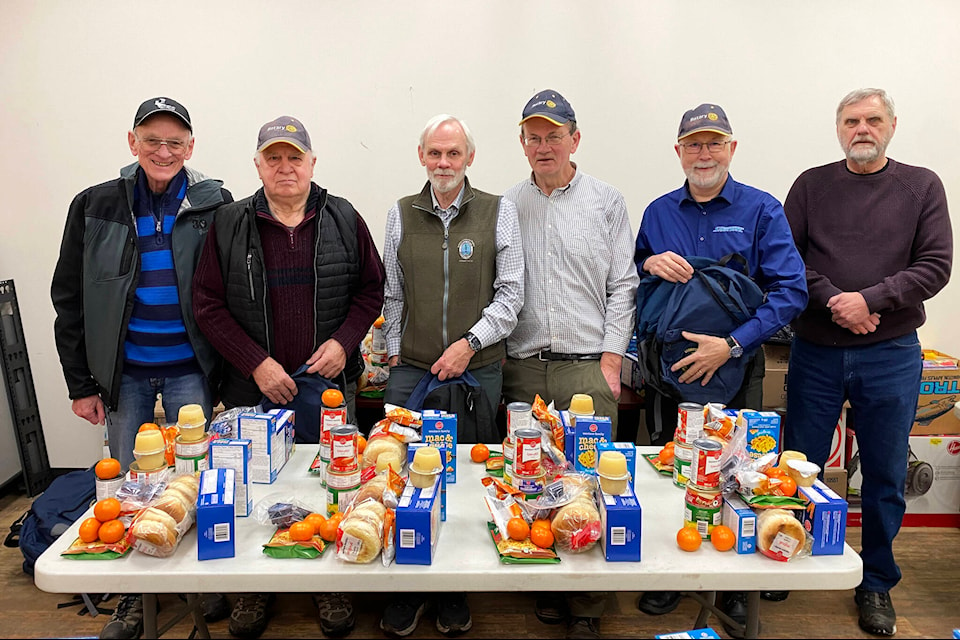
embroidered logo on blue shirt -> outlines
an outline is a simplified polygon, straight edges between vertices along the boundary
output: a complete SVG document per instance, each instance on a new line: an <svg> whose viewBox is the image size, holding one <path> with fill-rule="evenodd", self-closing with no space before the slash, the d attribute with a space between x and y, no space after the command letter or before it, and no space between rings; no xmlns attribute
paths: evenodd
<svg viewBox="0 0 960 640"><path fill-rule="evenodd" d="M469 239L463 239L458 245L458 253L462 261L463 260L471 260L473 256L475 246L473 241Z"/></svg>
<svg viewBox="0 0 960 640"><path fill-rule="evenodd" d="M713 233L744 233L744 227L736 225L728 225L726 226L716 226L713 231Z"/></svg>

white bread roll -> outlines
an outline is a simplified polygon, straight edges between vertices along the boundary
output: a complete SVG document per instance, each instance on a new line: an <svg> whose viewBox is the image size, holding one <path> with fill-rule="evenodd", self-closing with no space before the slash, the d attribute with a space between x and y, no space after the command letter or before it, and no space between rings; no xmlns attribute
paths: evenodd
<svg viewBox="0 0 960 640"><path fill-rule="evenodd" d="M371 466L375 466L379 455L385 452L395 452L398 459L402 461L406 459L406 445L391 435L385 435L370 439L367 444L364 451L362 461L362 469Z"/></svg>
<svg viewBox="0 0 960 640"><path fill-rule="evenodd" d="M384 492L388 486L386 473L381 473L371 479L361 486L357 494L353 499L354 504L359 504L369 499L382 502Z"/></svg>
<svg viewBox="0 0 960 640"><path fill-rule="evenodd" d="M176 520L164 511L150 507L144 510L139 514L132 524L130 530L133 537L149 543L161 550L171 550L177 543Z"/></svg>
<svg viewBox="0 0 960 640"><path fill-rule="evenodd" d="M165 491L159 500L151 506L168 514L178 523L182 522L190 510L188 506L184 504L183 499L173 492Z"/></svg>
<svg viewBox="0 0 960 640"><path fill-rule="evenodd" d="M564 551L577 553L586 551L593 547L599 539L600 529L600 515L593 501L585 498L579 498L573 502L558 509L551 523L551 529L554 535L557 547Z"/></svg>
<svg viewBox="0 0 960 640"><path fill-rule="evenodd" d="M350 546L349 553L357 556L352 559L343 548L339 557L359 563L368 563L375 559L380 552L382 546L381 529L364 517L348 517L341 522L340 527L342 534L359 540L359 548ZM350 542L344 541L345 546L352 544Z"/></svg>
<svg viewBox="0 0 960 640"><path fill-rule="evenodd" d="M797 554L804 546L806 534L802 524L790 511L782 509L769 509L764 511L759 515L757 525L757 537L758 549L766 555L779 559L787 560Z"/></svg>

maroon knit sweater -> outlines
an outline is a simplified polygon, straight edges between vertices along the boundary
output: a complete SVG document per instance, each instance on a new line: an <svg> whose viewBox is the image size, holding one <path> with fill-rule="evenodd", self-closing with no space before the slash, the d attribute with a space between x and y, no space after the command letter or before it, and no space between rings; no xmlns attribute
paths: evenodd
<svg viewBox="0 0 960 640"><path fill-rule="evenodd" d="M862 175L848 171L845 160L810 169L798 176L783 205L800 254L805 261L809 296L808 308L792 323L797 335L816 344L831 346L850 346L870 344L907 334L923 324L925 317L923 301L933 297L949 280L952 262L952 233L944 187L936 174L928 169L902 164L890 159L885 168L875 173ZM862 293L871 313L879 313L881 318L877 331L859 336L833 322L826 302L837 293L855 291Z"/></svg>

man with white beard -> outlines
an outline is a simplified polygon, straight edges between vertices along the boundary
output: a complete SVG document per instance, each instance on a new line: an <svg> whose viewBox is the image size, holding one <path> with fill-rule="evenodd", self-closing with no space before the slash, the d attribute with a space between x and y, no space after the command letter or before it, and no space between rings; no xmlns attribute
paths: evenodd
<svg viewBox="0 0 960 640"><path fill-rule="evenodd" d="M475 156L476 146L467 124L451 115L441 114L429 119L421 134L417 153L429 179L419 193L402 198L387 212L384 257L386 277L383 327L391 370L383 401L403 407L420 379L429 372L444 380L460 377L467 370L479 381L488 411L477 413L490 417L491 424L477 425L477 432L496 435L495 419L501 395L504 342L515 326L524 297L524 263L516 206L510 200L474 189L465 175ZM380 627L390 634L403 637L414 631L427 603L423 593L403 593L386 607ZM472 624L464 593L444 593L438 598L436 626L440 632L451 636L468 630Z"/></svg>
<svg viewBox="0 0 960 640"><path fill-rule="evenodd" d="M765 294L764 301L752 317L724 337L684 333L684 337L697 343L697 349L676 364L688 368L680 382L706 381L730 359L754 352L746 370L743 384L728 406L761 410L764 363L762 343L801 313L807 301L804 265L798 253L781 204L770 194L737 182L729 174L729 166L737 147L729 121L721 106L704 104L686 112L681 120L675 150L687 179L685 185L653 201L644 212L636 243L635 261L639 274L652 274L670 282L687 282L695 272L685 257L699 256L717 260L732 253L746 258L749 275ZM662 445L673 439L677 418L677 401L645 388L646 421L652 444ZM674 610L681 599L679 592L646 592L637 604L641 611L655 616ZM727 614L742 625L746 617L746 593L726 593L725 606ZM723 623L729 635L742 638L742 631ZM781 591L761 594L769 599L783 599Z"/></svg>

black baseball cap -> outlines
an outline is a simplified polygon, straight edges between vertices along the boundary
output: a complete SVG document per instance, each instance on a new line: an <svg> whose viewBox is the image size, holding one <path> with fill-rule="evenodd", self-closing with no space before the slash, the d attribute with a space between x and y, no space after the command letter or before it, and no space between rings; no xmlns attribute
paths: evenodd
<svg viewBox="0 0 960 640"><path fill-rule="evenodd" d="M560 93L553 90L543 90L532 97L527 103L522 112L521 124L532 118L537 117L543 118L556 125L561 126L571 121L576 122L575 114L571 105Z"/></svg>
<svg viewBox="0 0 960 640"><path fill-rule="evenodd" d="M192 132L192 126L189 113L185 107L177 101L167 97L156 97L143 102L138 109L135 116L133 126L134 128L141 125L146 119L158 113L167 113L175 116L181 119L188 129Z"/></svg>
<svg viewBox="0 0 960 640"><path fill-rule="evenodd" d="M713 104L701 104L696 108L686 111L681 120L678 132L678 140L701 131L712 132L727 135L733 135L732 128L724 111L720 106Z"/></svg>
<svg viewBox="0 0 960 640"><path fill-rule="evenodd" d="M257 152L259 153L273 144L283 142L290 144L303 153L308 153L312 152L310 136L301 121L291 116L282 116L262 125L259 132L257 144Z"/></svg>

